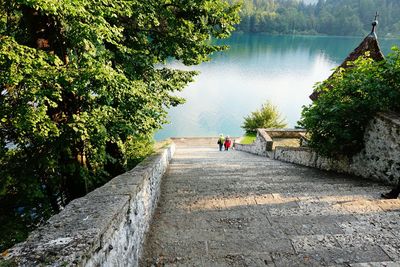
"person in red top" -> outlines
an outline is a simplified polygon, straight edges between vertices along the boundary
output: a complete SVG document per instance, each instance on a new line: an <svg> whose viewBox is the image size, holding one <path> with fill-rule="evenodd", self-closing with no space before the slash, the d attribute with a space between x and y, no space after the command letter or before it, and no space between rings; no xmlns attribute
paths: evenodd
<svg viewBox="0 0 400 267"><path fill-rule="evenodd" d="M231 146L231 140L229 136L228 135L225 139L224 146L226 151L228 151Z"/></svg>

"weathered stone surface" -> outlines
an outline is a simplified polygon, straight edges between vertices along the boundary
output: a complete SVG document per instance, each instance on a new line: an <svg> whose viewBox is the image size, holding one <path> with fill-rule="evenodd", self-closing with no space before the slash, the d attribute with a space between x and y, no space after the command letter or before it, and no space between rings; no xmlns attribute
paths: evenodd
<svg viewBox="0 0 400 267"><path fill-rule="evenodd" d="M379 200L379 194L389 188L373 182L342 174L338 174L285 163L239 151L218 152L217 146L190 146L190 142L177 143L177 151L162 184L162 195L146 242L144 256L141 262L141 266L328 266L386 266L379 263L395 266L399 263L400 217L400 200Z"/></svg>
<svg viewBox="0 0 400 267"><path fill-rule="evenodd" d="M148 229L150 220L157 204L161 179L176 148L172 145L144 161L132 170L117 177L84 197L75 200L68 204L63 211L49 219L47 223L32 233L26 241L13 247L6 258L9 262L22 266L137 266L145 234Z"/></svg>
<svg viewBox="0 0 400 267"><path fill-rule="evenodd" d="M235 147L237 150L242 151L248 152L254 154L263 156L267 156L268 152L272 150L273 142L272 138L266 133L265 129L257 129L257 137L254 143L252 144L247 145L241 144L236 144Z"/></svg>
<svg viewBox="0 0 400 267"><path fill-rule="evenodd" d="M365 137L365 149L359 154L354 157L351 167L354 174L366 177L370 176L380 180L387 181L391 183L396 183L400 177L400 117L396 114L379 114L369 125L366 131Z"/></svg>
<svg viewBox="0 0 400 267"><path fill-rule="evenodd" d="M274 154L273 151L277 144L286 143L293 143L293 141L288 141L292 139L300 141L301 136L305 134L305 131L300 129L257 129L257 136L255 142L251 144L236 144L235 148L240 151L242 151L262 156L266 156L272 158Z"/></svg>
<svg viewBox="0 0 400 267"><path fill-rule="evenodd" d="M365 142L365 148L358 154L354 156L351 160L344 158L337 160L317 155L316 153L306 148L277 147L275 151L274 158L280 160L325 170L330 170L343 173L348 173L366 178L370 178L392 184L396 184L400 176L400 119L398 115L394 114L384 114L380 113L374 118L367 127L364 138Z"/></svg>

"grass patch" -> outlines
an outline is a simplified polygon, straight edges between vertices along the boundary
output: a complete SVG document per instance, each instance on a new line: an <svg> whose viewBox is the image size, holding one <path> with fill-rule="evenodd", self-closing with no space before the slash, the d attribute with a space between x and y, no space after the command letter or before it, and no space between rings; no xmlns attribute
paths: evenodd
<svg viewBox="0 0 400 267"><path fill-rule="evenodd" d="M257 134L255 133L246 133L242 138L240 142L242 144L252 144L256 139Z"/></svg>

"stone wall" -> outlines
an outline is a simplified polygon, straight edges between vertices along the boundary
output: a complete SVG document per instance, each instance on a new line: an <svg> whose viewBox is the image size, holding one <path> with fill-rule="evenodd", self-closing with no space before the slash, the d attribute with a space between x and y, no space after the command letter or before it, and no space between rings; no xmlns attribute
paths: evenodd
<svg viewBox="0 0 400 267"><path fill-rule="evenodd" d="M353 159L352 167L354 174L365 177L373 177L379 180L387 181L391 183L396 183L400 177L400 118L399 114L389 113L384 114L380 114L374 118L369 125L365 135L365 149L360 154L356 155Z"/></svg>
<svg viewBox="0 0 400 267"><path fill-rule="evenodd" d="M15 264L19 266L137 266L145 236L159 197L161 178L165 172L174 153L175 145L171 146L148 158L132 170L113 179L103 186L95 190L84 197L75 200L68 204L63 211L53 217L43 226L33 232L26 241L17 245L10 249L5 257L6 264Z"/></svg>
<svg viewBox="0 0 400 267"><path fill-rule="evenodd" d="M171 139L177 146L178 147L213 147L218 148L218 144L217 144L219 137L172 137ZM233 141L236 140L241 138L232 136L229 138Z"/></svg>
<svg viewBox="0 0 400 267"><path fill-rule="evenodd" d="M330 171L334 171L342 173L346 173L350 166L350 161L346 158L338 159L334 159L326 157L321 156L312 150L306 147L293 148L291 147L276 147L273 157L274 159L306 166L321 169Z"/></svg>
<svg viewBox="0 0 400 267"><path fill-rule="evenodd" d="M262 156L273 157L273 152L274 143L273 138L296 138L300 139L303 134L305 134L305 130L295 129L257 129L257 136L255 142L251 144L236 144L235 148L240 151L242 151Z"/></svg>
<svg viewBox="0 0 400 267"><path fill-rule="evenodd" d="M274 138L296 138L298 139L302 137L306 132L304 129L264 129L267 134L273 139Z"/></svg>
<svg viewBox="0 0 400 267"><path fill-rule="evenodd" d="M257 136L255 142L251 144L245 145L247 144L235 144L235 149L241 151L263 156L268 156L268 152L272 150L273 141L272 141L271 137L267 134L266 129L257 129Z"/></svg>
<svg viewBox="0 0 400 267"><path fill-rule="evenodd" d="M392 184L396 184L400 176L400 119L399 115L391 113L380 113L371 121L366 129L364 138L365 142L365 148L351 159L344 158L337 160L320 156L308 148L294 148L278 147L275 151L274 158L280 160L317 168L351 174L371 179L383 181Z"/></svg>

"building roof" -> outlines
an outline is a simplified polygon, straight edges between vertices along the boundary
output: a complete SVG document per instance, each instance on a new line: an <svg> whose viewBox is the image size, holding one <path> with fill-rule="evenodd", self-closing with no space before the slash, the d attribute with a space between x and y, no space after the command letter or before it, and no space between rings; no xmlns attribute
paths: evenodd
<svg viewBox="0 0 400 267"><path fill-rule="evenodd" d="M328 82L328 88L333 87L329 85L329 80L342 68L348 68L352 65L347 63L354 61L361 56L366 56L373 59L373 60L378 61L384 60L384 56L381 51L375 30L378 23L375 17L374 23L373 21L372 25L373 27L371 32L361 43L344 61L325 82ZM315 91L308 97L314 101L318 99L322 92Z"/></svg>

